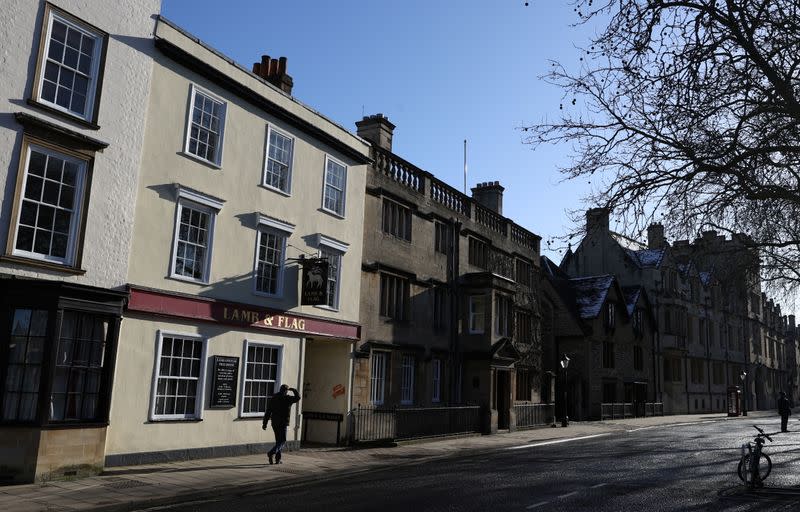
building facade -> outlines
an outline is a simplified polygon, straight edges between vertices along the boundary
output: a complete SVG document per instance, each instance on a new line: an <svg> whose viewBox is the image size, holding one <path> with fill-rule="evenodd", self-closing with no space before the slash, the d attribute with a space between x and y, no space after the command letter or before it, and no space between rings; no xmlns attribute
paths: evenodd
<svg viewBox="0 0 800 512"><path fill-rule="evenodd" d="M666 242L662 225L650 225L647 246L625 239L609 230L608 210L594 209L587 212L586 236L574 252L568 252L560 266L570 276L585 276L604 271L614 274L624 286L642 286L652 299L653 314L658 326L654 344L656 399L664 404L665 413L723 412L729 409L728 390L735 385L744 390L742 400L745 407L755 409L774 409L778 392L788 388L793 374L786 342L789 319L781 316L780 308L762 294L758 273L757 258L740 237L728 239L709 231L693 242L684 241Z"/></svg>
<svg viewBox="0 0 800 512"><path fill-rule="evenodd" d="M486 430L515 428L514 404L539 402L540 345L539 310L539 237L502 216L502 188L496 181L477 185L470 198L392 152L393 125L380 113L357 122L358 134L371 142L373 163L367 174L361 292L361 321L363 329L355 360L354 404L376 407L430 407L472 403L484 407Z"/></svg>
<svg viewBox="0 0 800 512"><path fill-rule="evenodd" d="M655 325L647 295L642 287L622 287L616 277L610 274L572 278L543 256L542 267L548 300L544 308L545 329L550 335L545 345L543 366L552 378L549 386L555 394L547 396L549 401L560 403L556 416L563 417L565 396L567 417L577 420L600 419L612 413L613 409L603 411L602 404L630 403L632 414L645 415L645 404L655 402L654 361L653 353ZM566 368L560 364L566 354L569 360Z"/></svg>
<svg viewBox="0 0 800 512"><path fill-rule="evenodd" d="M369 145L293 98L285 59L263 58L249 72L161 17L156 25L154 66L133 235L133 254L128 275L129 300L124 313L106 453L107 466L168 459L254 452L272 440L272 432L264 433L260 424L268 398L282 382L300 390L303 397L291 421L289 439L337 442L337 423L310 422L301 430L300 414L305 411L344 416L350 408L351 350L360 333L358 325L364 194ZM320 290L321 304L302 305L300 280L304 277ZM306 261L319 258L328 263L327 276L302 272Z"/></svg>
<svg viewBox="0 0 800 512"><path fill-rule="evenodd" d="M4 3L0 31L0 44L4 50L3 78L0 87L5 102L0 120L0 151L4 172L0 173L0 238L5 242L0 257L0 331L5 341L0 347L0 476L4 481L21 482L95 472L102 468L118 340L130 254L137 184L145 126L145 110L151 80L153 15L159 12L159 0L142 0L113 6L101 1L12 1Z"/></svg>

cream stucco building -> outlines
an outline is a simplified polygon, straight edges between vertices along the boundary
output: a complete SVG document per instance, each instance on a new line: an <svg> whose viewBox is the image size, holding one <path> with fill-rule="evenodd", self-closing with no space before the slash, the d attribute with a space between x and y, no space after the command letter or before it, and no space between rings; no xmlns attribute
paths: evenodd
<svg viewBox="0 0 800 512"><path fill-rule="evenodd" d="M358 323L366 164L370 161L368 144L293 98L285 59L262 58L251 73L164 19L157 19L154 64L137 198L128 284L129 298L121 329L106 449L106 465L257 451L272 440L272 432L260 429L267 397L283 382L299 389L303 397L290 424L289 439L334 443L345 437L345 424L321 419L345 418L350 406L353 345L361 333ZM311 273L310 284L323 284L322 305L301 305L302 261L320 257L330 264L326 283Z"/></svg>

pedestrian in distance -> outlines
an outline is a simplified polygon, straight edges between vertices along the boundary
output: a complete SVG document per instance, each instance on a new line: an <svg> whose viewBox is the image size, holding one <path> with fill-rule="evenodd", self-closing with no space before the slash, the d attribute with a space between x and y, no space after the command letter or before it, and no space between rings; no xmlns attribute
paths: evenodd
<svg viewBox="0 0 800 512"><path fill-rule="evenodd" d="M791 414L791 409L789 400L785 392L781 391L780 396L778 402L778 411L781 417L781 432L788 432L787 423L788 423L788 419Z"/></svg>
<svg viewBox="0 0 800 512"><path fill-rule="evenodd" d="M286 443L287 435L287 430L289 423L291 406L299 401L300 397L298 391L283 384L277 393L268 398L266 411L263 418L262 429L266 430L268 421L271 421L275 439L275 445L269 450L268 455L269 464L277 463L281 464L281 456L282 450ZM292 392L293 396L289 396L288 391Z"/></svg>

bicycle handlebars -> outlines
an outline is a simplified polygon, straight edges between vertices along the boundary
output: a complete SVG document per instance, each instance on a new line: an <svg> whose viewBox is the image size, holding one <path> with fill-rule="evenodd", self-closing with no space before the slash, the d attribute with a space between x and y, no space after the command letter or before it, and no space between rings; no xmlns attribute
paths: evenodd
<svg viewBox="0 0 800 512"><path fill-rule="evenodd" d="M764 432L764 430L759 427L755 425L752 426L759 432L758 437L764 437L770 441L770 442L774 442L772 438L768 434Z"/></svg>

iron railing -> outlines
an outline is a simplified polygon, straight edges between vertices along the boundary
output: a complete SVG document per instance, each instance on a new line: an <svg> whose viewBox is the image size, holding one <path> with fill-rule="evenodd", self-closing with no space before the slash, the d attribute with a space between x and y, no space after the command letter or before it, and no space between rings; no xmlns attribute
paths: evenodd
<svg viewBox="0 0 800 512"><path fill-rule="evenodd" d="M523 403L514 405L514 410L517 428L526 428L552 424L554 420L554 404Z"/></svg>
<svg viewBox="0 0 800 512"><path fill-rule="evenodd" d="M357 443L388 440L401 440L474 433L481 433L481 408L477 406L450 406L418 408L414 407L396 407L388 408L359 406L350 411L350 443Z"/></svg>
<svg viewBox="0 0 800 512"><path fill-rule="evenodd" d="M636 402L638 403L601 403L601 420L612 419L620 419L638 417L663 416L663 403L658 402L654 403Z"/></svg>

